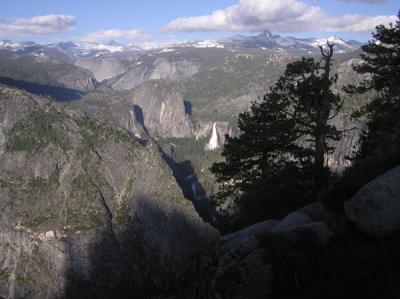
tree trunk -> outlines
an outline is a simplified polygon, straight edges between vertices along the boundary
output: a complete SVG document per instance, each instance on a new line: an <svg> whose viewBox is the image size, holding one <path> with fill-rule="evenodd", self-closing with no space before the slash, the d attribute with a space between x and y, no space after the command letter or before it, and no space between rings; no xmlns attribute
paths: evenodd
<svg viewBox="0 0 400 299"><path fill-rule="evenodd" d="M324 81L320 104L317 119L316 117L315 144L314 167L314 196L316 196L323 188L327 186L328 178L325 169L326 137L326 130L331 108L330 97L330 78L331 64L333 53L333 48L334 44L327 42L328 49L325 50L320 46L323 61L325 61L323 77Z"/></svg>
<svg viewBox="0 0 400 299"><path fill-rule="evenodd" d="M314 196L316 196L319 191L327 185L327 179L325 169L325 143L326 135L323 129L320 127L316 130L315 139L315 143L314 166L313 174L314 178Z"/></svg>

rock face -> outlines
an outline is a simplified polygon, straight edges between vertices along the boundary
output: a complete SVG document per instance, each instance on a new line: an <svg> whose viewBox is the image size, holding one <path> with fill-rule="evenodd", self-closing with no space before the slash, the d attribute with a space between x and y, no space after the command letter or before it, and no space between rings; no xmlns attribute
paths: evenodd
<svg viewBox="0 0 400 299"><path fill-rule="evenodd" d="M352 156L355 151L363 131L367 131L367 127L365 123L361 121L357 121L352 119L348 116L342 114L331 120L330 123L331 125L335 125L338 130L343 132L339 141L334 141L330 140L329 143L330 146L334 147L334 151L327 155L327 161L328 165L333 172L338 173L342 173L345 169L351 165L351 160L347 159Z"/></svg>
<svg viewBox="0 0 400 299"><path fill-rule="evenodd" d="M198 260L216 247L220 234L199 218L191 203L185 200L171 172L161 157L157 147L151 143L143 146L136 142L123 130L108 123L103 123L83 113L39 97L13 89L0 87L0 122L3 134L3 149L0 160L0 296L7 298L123 298L135 296L146 298L173 295L190 298L199 284L207 284L205 277L197 277L205 265Z"/></svg>
<svg viewBox="0 0 400 299"><path fill-rule="evenodd" d="M378 237L384 237L400 231L400 166L399 166L373 180L359 190L356 195L344 204L345 211L348 218L354 223L357 228L369 236Z"/></svg>
<svg viewBox="0 0 400 299"><path fill-rule="evenodd" d="M189 60L183 59L174 60L170 60L163 58L159 58L154 61L154 68L150 77L150 79L159 79L174 80L178 80L190 77L197 73L199 69L199 65Z"/></svg>
<svg viewBox="0 0 400 299"><path fill-rule="evenodd" d="M140 61L130 67L127 71L112 79L107 83L113 88L119 90L129 90L146 81L154 79L169 80L179 80L190 77L197 73L199 69L199 65L191 60L181 59L174 60L174 59L158 58L150 62L144 63Z"/></svg>
<svg viewBox="0 0 400 299"><path fill-rule="evenodd" d="M140 65L138 66L132 67L122 74L114 78L110 79L108 84L114 89L119 90L129 90L148 80L151 75L151 70L149 67Z"/></svg>
<svg viewBox="0 0 400 299"><path fill-rule="evenodd" d="M112 78L123 73L127 70L127 66L120 60L116 58L110 57L103 57L99 58L93 57L80 57L74 64L78 66L90 70L94 74L95 78L98 82L108 79Z"/></svg>
<svg viewBox="0 0 400 299"><path fill-rule="evenodd" d="M40 90L42 94L48 94L42 90L46 87L61 87L83 92L94 89L97 83L91 71L79 67L74 65L51 58L46 55L41 55L37 56L21 57L20 58L9 60L1 60L0 64L2 68L2 72L1 77L10 78L19 82L19 84L23 88L27 83L36 84L36 86L30 86L32 90Z"/></svg>
<svg viewBox="0 0 400 299"><path fill-rule="evenodd" d="M90 91L95 89L97 85L97 82L92 73L86 70L82 69L77 69L70 73L58 72L51 75L62 85L79 91Z"/></svg>
<svg viewBox="0 0 400 299"><path fill-rule="evenodd" d="M184 104L183 97L178 88L174 85L162 80L155 81L151 80L140 85L134 90L133 105L133 109L136 123L142 124L145 129L146 130L153 135L165 137L175 137L179 138L192 136L192 127Z"/></svg>

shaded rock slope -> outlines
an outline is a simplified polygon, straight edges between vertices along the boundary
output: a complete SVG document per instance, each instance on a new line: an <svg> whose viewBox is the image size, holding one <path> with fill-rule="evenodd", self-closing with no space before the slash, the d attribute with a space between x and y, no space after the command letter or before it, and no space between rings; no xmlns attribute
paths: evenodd
<svg viewBox="0 0 400 299"><path fill-rule="evenodd" d="M96 80L100 82L106 79L109 79L125 72L127 68L123 61L116 58L110 57L99 58L93 57L81 57L75 61L75 65L91 71L94 75Z"/></svg>
<svg viewBox="0 0 400 299"><path fill-rule="evenodd" d="M151 80L144 83L138 86L134 89L133 104L135 122L143 126L145 130L154 136L160 136L166 138L171 137L175 137L179 138L192 136L192 128L190 120L185 108L183 97L176 85L171 84L167 81L159 80L155 81Z"/></svg>
<svg viewBox="0 0 400 299"><path fill-rule="evenodd" d="M400 276L398 254L400 249L399 216L399 166L368 183L351 199L345 203L346 214L329 211L319 202L311 204L291 213L280 220L267 220L222 237L214 279L214 291L218 298L378 298L397 298L400 294Z"/></svg>
<svg viewBox="0 0 400 299"><path fill-rule="evenodd" d="M0 65L1 77L5 77L17 80L27 81L31 83L43 84L47 85L67 88L83 92L95 89L97 83L92 72L69 63L54 59L46 55L41 55L37 56L29 56L10 59L0 59Z"/></svg>
<svg viewBox="0 0 400 299"><path fill-rule="evenodd" d="M205 278L197 277L202 265L198 259L207 254L218 240L218 233L199 218L190 202L185 200L170 171L161 158L157 147L150 143L145 147L135 141L124 131L108 123L102 123L79 111L67 110L45 98L41 98L18 90L1 86L0 91L0 211L0 296L10 298L124 298L136 294L140 299L170 294L189 298L207 283Z"/></svg>
<svg viewBox="0 0 400 299"><path fill-rule="evenodd" d="M192 59L186 59L183 57L174 58L170 59L162 57L154 58L151 56L143 56L143 61L138 61L134 64L131 64L126 71L116 76L114 76L106 83L116 90L129 90L146 81L151 80L176 80L178 81L195 75L199 70L200 66ZM90 70L96 71L91 66Z"/></svg>

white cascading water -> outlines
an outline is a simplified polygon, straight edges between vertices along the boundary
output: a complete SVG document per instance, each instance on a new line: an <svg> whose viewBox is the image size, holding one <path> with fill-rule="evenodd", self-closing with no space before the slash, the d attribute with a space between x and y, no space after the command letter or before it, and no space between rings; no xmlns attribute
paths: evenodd
<svg viewBox="0 0 400 299"><path fill-rule="evenodd" d="M218 138L216 124L215 122L213 125L212 135L210 139L207 147L209 150L213 150L218 148L219 146L218 142Z"/></svg>
<svg viewBox="0 0 400 299"><path fill-rule="evenodd" d="M196 183L194 182L190 184L192 185L191 186L195 201L196 199L197 201L197 194Z"/></svg>

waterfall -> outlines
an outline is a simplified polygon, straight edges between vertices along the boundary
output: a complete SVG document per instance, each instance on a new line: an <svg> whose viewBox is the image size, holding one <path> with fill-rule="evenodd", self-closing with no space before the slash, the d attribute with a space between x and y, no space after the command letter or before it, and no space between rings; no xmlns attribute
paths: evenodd
<svg viewBox="0 0 400 299"><path fill-rule="evenodd" d="M191 185L192 190L194 197L195 200L197 200L197 195L196 182L192 182Z"/></svg>
<svg viewBox="0 0 400 299"><path fill-rule="evenodd" d="M213 126L212 135L210 139L207 147L209 150L213 150L219 147L218 140L218 136L216 126L216 122L214 122Z"/></svg>

